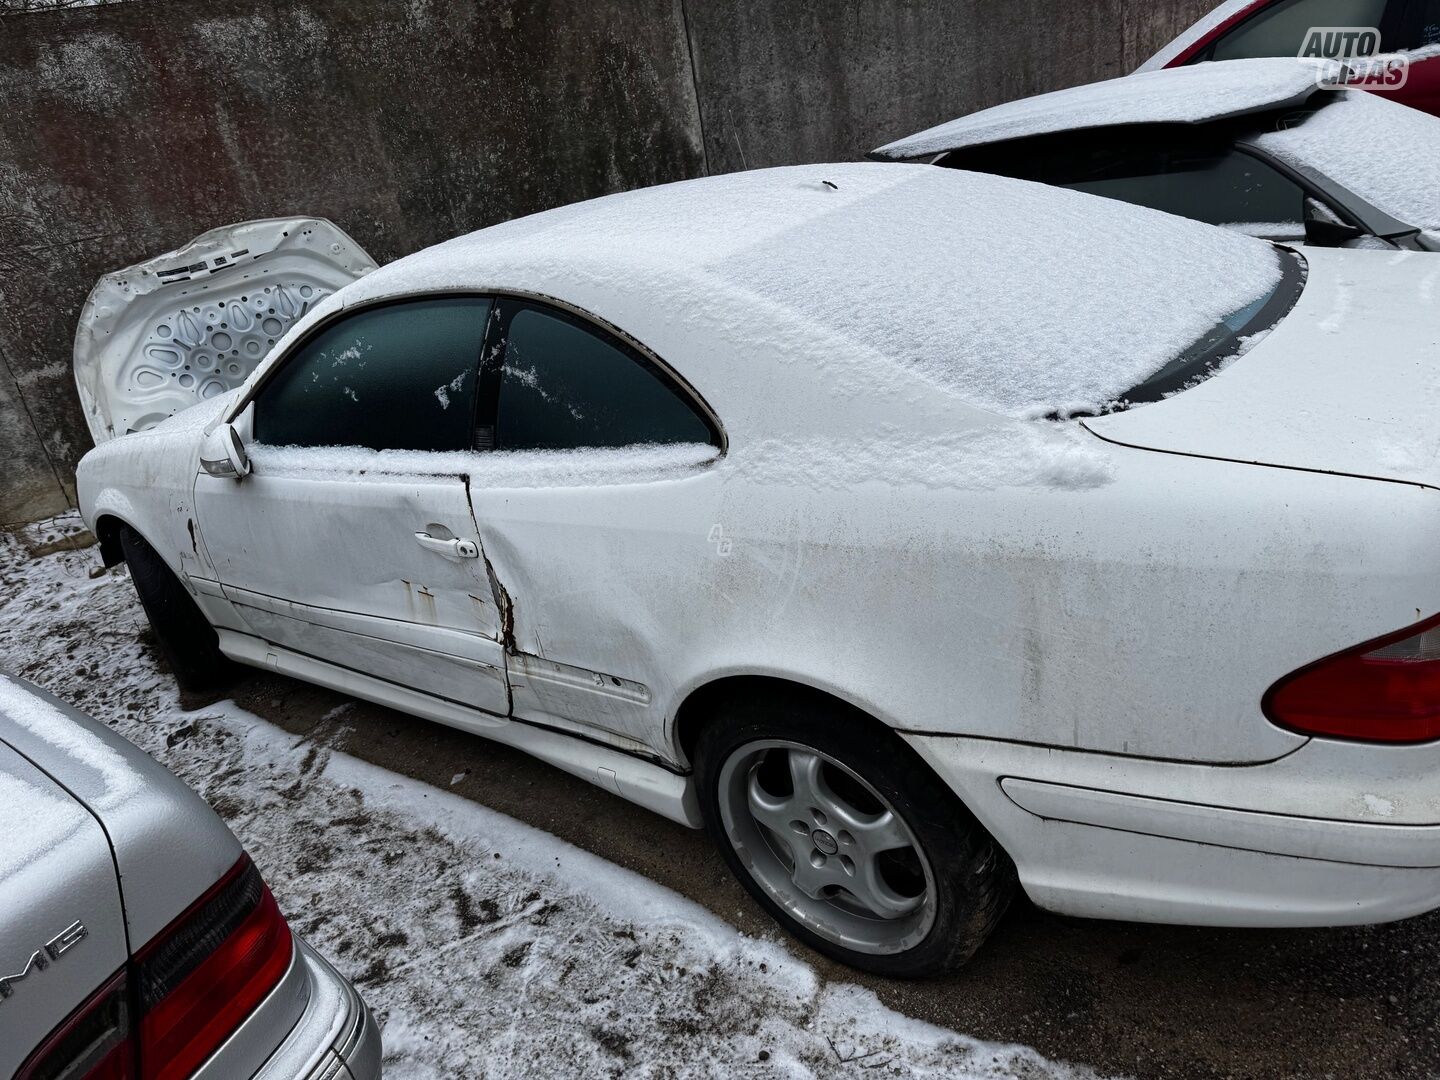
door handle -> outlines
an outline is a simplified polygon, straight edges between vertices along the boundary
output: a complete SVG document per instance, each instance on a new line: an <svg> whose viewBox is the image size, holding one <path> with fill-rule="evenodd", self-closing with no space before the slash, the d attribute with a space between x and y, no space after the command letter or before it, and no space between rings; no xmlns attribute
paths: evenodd
<svg viewBox="0 0 1440 1080"><path fill-rule="evenodd" d="M416 532L414 535L417 542L425 549L451 559L474 559L479 557L479 546L473 539L458 539L442 540L424 532Z"/></svg>

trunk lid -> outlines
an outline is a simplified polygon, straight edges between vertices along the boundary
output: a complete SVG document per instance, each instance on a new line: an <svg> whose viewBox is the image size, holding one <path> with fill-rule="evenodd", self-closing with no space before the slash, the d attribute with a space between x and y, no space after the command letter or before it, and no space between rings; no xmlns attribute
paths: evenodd
<svg viewBox="0 0 1440 1080"><path fill-rule="evenodd" d="M1263 341L1216 376L1166 400L1082 422L1097 436L1132 447L1234 461L1440 487L1440 260L1424 253L1306 249L1310 275L1298 304Z"/></svg>
<svg viewBox="0 0 1440 1080"><path fill-rule="evenodd" d="M291 326L327 295L376 268L374 260L336 225L318 217L255 220L214 229L176 250L106 275L97 283L84 306L74 342L74 372L82 408L95 444L152 426L186 408L239 386Z"/></svg>
<svg viewBox="0 0 1440 1080"><path fill-rule="evenodd" d="M0 741L0 805L5 808L4 828L0 832L0 896L4 896L4 912L0 922L0 1076L12 1076L37 1044L125 963L127 950L116 871L107 837L99 822L66 789L13 748ZM7 733L7 720L0 710L0 739Z"/></svg>

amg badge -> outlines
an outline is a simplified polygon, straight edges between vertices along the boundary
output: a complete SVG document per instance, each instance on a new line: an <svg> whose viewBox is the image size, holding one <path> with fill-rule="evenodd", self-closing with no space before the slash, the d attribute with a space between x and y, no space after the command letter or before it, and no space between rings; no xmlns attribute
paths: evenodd
<svg viewBox="0 0 1440 1080"><path fill-rule="evenodd" d="M18 973L0 976L0 1004L9 999L15 992L14 984L38 971L44 971L52 962L57 961L88 934L86 927L78 919L32 953Z"/></svg>

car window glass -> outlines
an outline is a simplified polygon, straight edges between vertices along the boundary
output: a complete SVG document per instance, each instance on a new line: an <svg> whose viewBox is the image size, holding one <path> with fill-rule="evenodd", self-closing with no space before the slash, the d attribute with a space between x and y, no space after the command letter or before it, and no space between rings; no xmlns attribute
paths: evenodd
<svg viewBox="0 0 1440 1080"><path fill-rule="evenodd" d="M946 158L946 166L989 172L1060 186L1147 207L1217 225L1240 226L1245 231L1268 237L1298 236L1302 234L1304 190L1267 163L1235 150L1227 138L1186 130L1178 134L1163 128L1137 127L1071 133L1020 141L1008 146L982 147Z"/></svg>
<svg viewBox="0 0 1440 1080"><path fill-rule="evenodd" d="M1440 0L1408 0L1405 16L1396 39L1393 43L1387 41L1387 46L1399 50L1412 50L1429 48L1440 44Z"/></svg>
<svg viewBox="0 0 1440 1080"><path fill-rule="evenodd" d="M1211 155L1156 155L1148 161L1130 162L1130 169L1120 163L1098 175L1063 185L1080 191L1133 203L1217 225L1239 226L1256 235L1298 235L1303 217L1304 193L1300 187L1268 165L1243 153L1233 152Z"/></svg>
<svg viewBox="0 0 1440 1080"><path fill-rule="evenodd" d="M1219 40L1213 48L1214 60L1299 55L1311 29L1318 27L1352 27L1381 28L1387 0L1280 0L1244 22Z"/></svg>
<svg viewBox="0 0 1440 1080"><path fill-rule="evenodd" d="M294 352L257 395L254 420L256 441L273 446L352 446L378 450L456 451L471 448L479 354L491 301L477 298L443 298L389 305L356 313L319 332Z"/></svg>
<svg viewBox="0 0 1440 1080"><path fill-rule="evenodd" d="M495 446L501 450L556 450L621 447L642 444L716 443L710 426L682 390L630 348L575 318L530 304L514 309L509 319L500 374Z"/></svg>

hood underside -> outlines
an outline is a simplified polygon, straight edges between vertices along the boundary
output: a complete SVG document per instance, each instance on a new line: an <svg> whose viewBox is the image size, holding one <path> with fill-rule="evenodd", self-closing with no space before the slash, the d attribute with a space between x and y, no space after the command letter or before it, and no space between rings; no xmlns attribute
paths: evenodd
<svg viewBox="0 0 1440 1080"><path fill-rule="evenodd" d="M1138 448L1272 466L1440 487L1440 288L1440 261L1423 253L1308 249L1309 278L1298 304L1262 342L1217 375L1166 400L1083 422L1101 438Z"/></svg>
<svg viewBox="0 0 1440 1080"><path fill-rule="evenodd" d="M104 276L93 289L83 309L75 340L74 371L82 407L95 443L151 427L189 407L240 385L285 331L324 297L376 268L370 256L333 223L316 217L248 221L211 230L179 249Z"/></svg>

